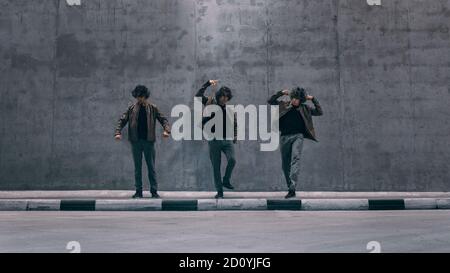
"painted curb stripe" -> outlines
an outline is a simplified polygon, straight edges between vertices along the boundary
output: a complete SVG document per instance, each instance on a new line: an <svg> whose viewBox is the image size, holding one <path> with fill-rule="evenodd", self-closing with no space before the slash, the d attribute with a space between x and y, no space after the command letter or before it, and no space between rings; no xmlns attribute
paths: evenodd
<svg viewBox="0 0 450 273"><path fill-rule="evenodd" d="M37 211L58 211L60 210L60 206L61 200L29 200L27 204L27 210L32 211L36 210Z"/></svg>
<svg viewBox="0 0 450 273"><path fill-rule="evenodd" d="M216 210L217 210L217 200L215 199L198 199L198 205L197 210L199 211Z"/></svg>
<svg viewBox="0 0 450 273"><path fill-rule="evenodd" d="M267 210L267 201L264 199L221 199L217 200L217 210Z"/></svg>
<svg viewBox="0 0 450 273"><path fill-rule="evenodd" d="M302 210L318 211L347 210L345 211L369 210L369 204L368 199L319 199L321 200L315 199L302 199Z"/></svg>
<svg viewBox="0 0 450 273"><path fill-rule="evenodd" d="M404 200L405 204L405 208L406 210L423 209L438 209L437 200L434 198L413 199L412 199L407 198L405 199Z"/></svg>
<svg viewBox="0 0 450 273"><path fill-rule="evenodd" d="M267 202L267 209L270 210L301 210L302 205L302 201L300 200L272 200L268 199Z"/></svg>
<svg viewBox="0 0 450 273"><path fill-rule="evenodd" d="M369 210L404 210L405 208L405 203L403 199L390 199L380 200L376 199L370 200L369 198Z"/></svg>
<svg viewBox="0 0 450 273"><path fill-rule="evenodd" d="M60 210L63 211L95 211L95 206L96 200L61 200L60 206Z"/></svg>
<svg viewBox="0 0 450 273"><path fill-rule="evenodd" d="M358 200L343 200L346 202L339 202L342 200L322 200L298 199L258 199L257 203L253 199L247 200L234 200L220 201L213 199L185 199L179 200L175 199L163 200L156 202L143 202L124 200L117 201L113 200L74 200L69 199L61 200L0 200L0 211L41 210L84 211L107 210L115 211L152 210L177 211L218 210L309 210L394 210L421 209L450 209L450 198L432 199L434 198L418 199L410 199L360 199L359 202L364 201L369 204L358 206Z"/></svg>
<svg viewBox="0 0 450 273"><path fill-rule="evenodd" d="M198 210L198 201L196 200L162 200L162 210L165 211L194 211Z"/></svg>
<svg viewBox="0 0 450 273"><path fill-rule="evenodd" d="M100 200L102 199L96 201L96 206L95 210L98 211L157 211L161 210L162 203L162 199L153 199L147 200L149 199L139 200Z"/></svg>
<svg viewBox="0 0 450 273"><path fill-rule="evenodd" d="M27 210L27 201L25 200L0 200L0 211L23 211Z"/></svg>
<svg viewBox="0 0 450 273"><path fill-rule="evenodd" d="M450 209L450 199L437 199L436 204L437 202L437 208L440 209Z"/></svg>

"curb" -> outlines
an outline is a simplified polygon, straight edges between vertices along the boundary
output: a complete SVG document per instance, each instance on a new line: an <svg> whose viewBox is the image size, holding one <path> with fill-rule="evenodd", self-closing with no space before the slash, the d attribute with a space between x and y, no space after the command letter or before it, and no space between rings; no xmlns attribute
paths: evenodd
<svg viewBox="0 0 450 273"><path fill-rule="evenodd" d="M66 199L61 200L53 199L43 199L39 200L35 199L26 200L8 199L0 199L0 211L212 211L235 210L293 210L316 211L328 211L339 210L350 211L373 210L413 210L450 209L450 198L410 198L408 199L288 199L202 199L170 199L106 200L102 199L96 200L88 200Z"/></svg>

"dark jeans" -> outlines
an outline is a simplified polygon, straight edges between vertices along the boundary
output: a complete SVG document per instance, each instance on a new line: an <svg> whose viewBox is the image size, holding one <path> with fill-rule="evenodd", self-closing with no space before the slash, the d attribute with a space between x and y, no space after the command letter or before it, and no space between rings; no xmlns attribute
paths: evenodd
<svg viewBox="0 0 450 273"><path fill-rule="evenodd" d="M147 164L148 173L148 177L150 184L150 191L156 194L158 185L157 182L155 170L155 153L154 142L149 141L141 139L137 141L131 141L131 145L133 158L135 169L135 183L136 191L142 191L142 155L143 153Z"/></svg>
<svg viewBox="0 0 450 273"><path fill-rule="evenodd" d="M280 137L280 148L282 160L282 167L285 177L287 184L289 190L295 191L299 180L301 164L301 159L302 151L303 147L304 135L300 133L300 134L285 135Z"/></svg>
<svg viewBox="0 0 450 273"><path fill-rule="evenodd" d="M212 140L208 142L210 159L212 164L213 170L215 187L218 192L222 192L223 191L221 175L221 153L224 153L228 161L224 177L223 178L224 181L229 182L231 178L232 172L236 162L233 143L231 140Z"/></svg>

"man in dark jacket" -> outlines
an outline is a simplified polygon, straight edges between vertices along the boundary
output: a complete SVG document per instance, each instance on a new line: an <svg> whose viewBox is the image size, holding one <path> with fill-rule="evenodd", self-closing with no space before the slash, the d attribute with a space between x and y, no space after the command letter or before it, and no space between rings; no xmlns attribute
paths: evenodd
<svg viewBox="0 0 450 273"><path fill-rule="evenodd" d="M204 94L207 88L212 85L215 86L219 82L216 80L208 80L198 91L195 96L201 98L203 105L215 104L221 107L223 122L223 139L213 139L208 141L210 159L212 164L214 176L214 181L217 192L215 198L223 198L223 187L230 189L234 189L231 183L231 177L233 169L236 163L234 148L233 143L236 143L237 139L237 121L236 114L233 115L234 127L230 127L231 121L227 114L226 107L227 102L232 98L232 92L228 87L223 86L216 92L215 97L206 97ZM221 175L221 153L223 152L228 160L223 181ZM233 140L228 140L227 128L234 128L234 133ZM214 118L214 113L209 117L204 117L202 121L202 125L205 125L210 119ZM213 125L210 132L214 133L215 129Z"/></svg>
<svg viewBox="0 0 450 273"><path fill-rule="evenodd" d="M158 109L155 105L147 101L150 94L149 90L144 85L138 85L132 92L132 96L136 98L136 102L130 106L121 116L118 120L114 135L116 140L121 140L121 131L128 122L128 138L131 144L133 158L135 170L135 182L136 192L132 198L143 198L142 187L142 154L144 154L148 170L148 177L150 184L150 190L152 198L159 198L157 191L158 186L155 169L155 150L154 146L155 140L155 128L157 119L164 128L163 137L168 137L170 134L170 126L167 119Z"/></svg>
<svg viewBox="0 0 450 273"><path fill-rule="evenodd" d="M302 148L304 137L316 141L317 139L313 125L312 116L320 116L324 114L318 101L315 97L308 95L303 88L297 87L290 92L287 90L280 91L269 98L268 103L271 105L279 105L279 129L281 134L280 141L280 148L282 159L282 167L288 188L288 193L285 198L296 197L296 186L298 182L300 172ZM279 101L278 99L285 95L290 95L291 101ZM311 100L314 105L314 108L306 104L306 100Z"/></svg>

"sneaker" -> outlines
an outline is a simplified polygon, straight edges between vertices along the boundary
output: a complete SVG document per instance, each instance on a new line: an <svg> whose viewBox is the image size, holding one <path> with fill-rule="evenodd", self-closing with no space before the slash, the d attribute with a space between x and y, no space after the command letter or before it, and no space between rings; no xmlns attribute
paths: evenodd
<svg viewBox="0 0 450 273"><path fill-rule="evenodd" d="M295 190L289 190L288 194L285 196L286 199L295 197L296 195Z"/></svg>
<svg viewBox="0 0 450 273"><path fill-rule="evenodd" d="M228 189L233 190L234 188L234 186L232 186L229 180L225 179L223 179L223 183L222 186Z"/></svg>
<svg viewBox="0 0 450 273"><path fill-rule="evenodd" d="M134 195L133 194L132 198L143 198L143 194L142 191L136 191Z"/></svg>
<svg viewBox="0 0 450 273"><path fill-rule="evenodd" d="M152 192L151 194L151 198L160 198L160 195L156 192Z"/></svg>

